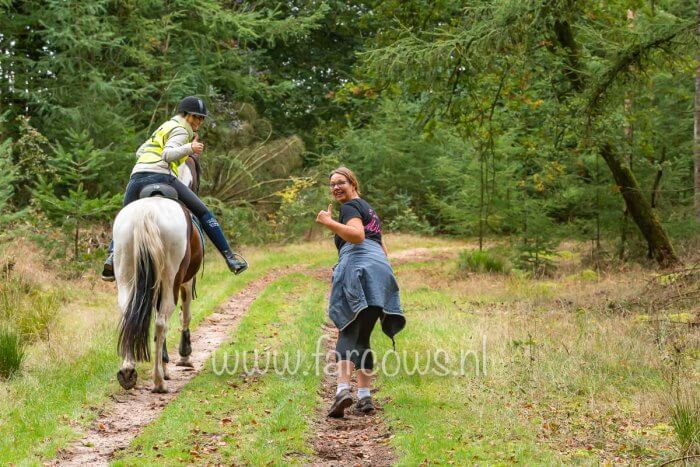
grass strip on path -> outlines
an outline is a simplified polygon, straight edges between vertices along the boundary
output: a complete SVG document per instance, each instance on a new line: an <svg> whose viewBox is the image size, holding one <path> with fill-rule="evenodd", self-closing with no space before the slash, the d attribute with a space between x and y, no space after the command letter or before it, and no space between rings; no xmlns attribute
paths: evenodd
<svg viewBox="0 0 700 467"><path fill-rule="evenodd" d="M277 280L267 287L242 319L234 335L232 344L220 347L211 359L220 371L227 355L231 374L216 375L211 364L189 383L177 398L166 407L160 417L146 428L114 465L195 463L206 464L280 465L302 461L312 452L308 444L315 408L318 403L317 390L323 376L316 372L313 359L324 318L326 284L310 276L294 273ZM285 354L292 370L299 366L297 371L282 371ZM259 356L258 365L254 364L253 354L256 348ZM242 355L248 356L244 368ZM236 368L236 356L240 357Z"/></svg>

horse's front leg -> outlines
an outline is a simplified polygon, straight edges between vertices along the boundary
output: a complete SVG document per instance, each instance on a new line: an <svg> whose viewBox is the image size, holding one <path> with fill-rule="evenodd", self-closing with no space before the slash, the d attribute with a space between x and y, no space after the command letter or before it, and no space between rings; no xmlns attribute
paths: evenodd
<svg viewBox="0 0 700 467"><path fill-rule="evenodd" d="M163 343L163 354L162 358L163 364L164 377L165 381L170 379L168 368L169 359L169 355L167 349L167 338Z"/></svg>
<svg viewBox="0 0 700 467"><path fill-rule="evenodd" d="M180 359L177 363L178 366L193 367L193 365L190 361L190 356L192 351L189 326L191 318L190 306L192 301L193 289L193 280L191 280L181 286L181 307L179 316L182 328L181 329L181 336L179 348Z"/></svg>
<svg viewBox="0 0 700 467"><path fill-rule="evenodd" d="M153 374L154 382L153 393L164 393L168 392L164 382L167 374L166 362L164 362L164 357L165 341L167 334L167 323L174 309L175 305L171 290L163 290L161 297L161 303L157 311L157 315L155 325L155 347L156 353L154 361L154 370Z"/></svg>
<svg viewBox="0 0 700 467"><path fill-rule="evenodd" d="M167 324L160 310L156 319L155 330L155 344L156 354L154 360L153 380L154 386L151 392L158 393L164 393L168 392L164 383L165 369L164 371L165 364L163 361L163 346L167 330Z"/></svg>

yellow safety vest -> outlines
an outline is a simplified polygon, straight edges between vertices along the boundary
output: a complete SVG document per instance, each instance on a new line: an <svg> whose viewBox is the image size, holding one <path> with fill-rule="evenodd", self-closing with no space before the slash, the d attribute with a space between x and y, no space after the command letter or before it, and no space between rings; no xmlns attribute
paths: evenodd
<svg viewBox="0 0 700 467"><path fill-rule="evenodd" d="M188 143L193 139L193 134L192 130L174 118L165 122L157 129L154 132L150 138L146 143L145 150L138 159L137 163L157 163L163 161L162 154L166 143L170 133L173 129L179 127L185 129L188 134ZM178 177L179 166L187 160L187 156L169 163L170 169L175 176Z"/></svg>

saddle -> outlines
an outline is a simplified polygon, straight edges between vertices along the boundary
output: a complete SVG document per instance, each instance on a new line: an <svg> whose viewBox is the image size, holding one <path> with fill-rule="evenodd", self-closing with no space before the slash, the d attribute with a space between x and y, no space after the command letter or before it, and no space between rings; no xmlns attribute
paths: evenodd
<svg viewBox="0 0 700 467"><path fill-rule="evenodd" d="M178 201L178 195L176 190L172 186L165 184L156 183L147 185L139 191L139 199L151 197L155 196L159 196L170 199Z"/></svg>

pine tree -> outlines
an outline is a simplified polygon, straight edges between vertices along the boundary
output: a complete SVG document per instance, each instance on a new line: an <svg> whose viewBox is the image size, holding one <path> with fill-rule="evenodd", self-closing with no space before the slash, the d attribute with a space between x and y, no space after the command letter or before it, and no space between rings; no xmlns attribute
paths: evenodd
<svg viewBox="0 0 700 467"><path fill-rule="evenodd" d="M17 169L12 159L12 139L8 137L3 137L3 125L5 121L5 115L0 115L0 229L4 229L6 225L19 217L22 213L15 210L13 205L14 185L17 180Z"/></svg>
<svg viewBox="0 0 700 467"><path fill-rule="evenodd" d="M72 241L74 259L78 259L81 227L85 222L103 219L109 215L113 214L118 207L121 199L121 194L111 195L107 193L99 194L99 186L95 181L112 165L108 159L109 153L102 149L95 148L94 144L85 131L81 132L69 131L66 147L59 143L53 149L53 157L50 162L54 170L51 176L41 176L34 193L39 206L51 221L65 229L67 235Z"/></svg>
<svg viewBox="0 0 700 467"><path fill-rule="evenodd" d="M14 184L17 178L16 169L11 158L11 139L8 138L0 142L0 229L4 229L7 224L19 217L21 213L13 210L12 201L14 193Z"/></svg>

